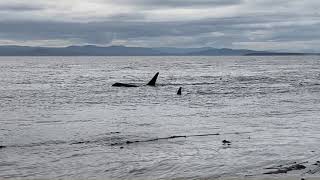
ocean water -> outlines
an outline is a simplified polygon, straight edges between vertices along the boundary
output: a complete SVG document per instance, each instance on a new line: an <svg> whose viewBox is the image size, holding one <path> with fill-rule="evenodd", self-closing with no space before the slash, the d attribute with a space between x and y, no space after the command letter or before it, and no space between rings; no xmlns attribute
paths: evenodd
<svg viewBox="0 0 320 180"><path fill-rule="evenodd" d="M0 57L0 147L0 178L25 179L159 179L171 179L180 178L187 179L259 176L266 172L267 167L296 162L305 162L312 163L320 159L320 57L313 56L289 57ZM115 82L134 83L143 86L131 88L110 86ZM160 72L156 87L144 86L156 72ZM179 87L182 87L182 96L175 95ZM223 140L231 141L230 145L222 144ZM300 170L291 173L301 175Z"/></svg>

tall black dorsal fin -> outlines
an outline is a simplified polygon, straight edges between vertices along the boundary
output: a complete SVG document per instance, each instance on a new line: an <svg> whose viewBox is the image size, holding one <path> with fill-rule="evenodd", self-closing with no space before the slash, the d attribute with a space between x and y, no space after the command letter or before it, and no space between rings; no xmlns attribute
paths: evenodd
<svg viewBox="0 0 320 180"><path fill-rule="evenodd" d="M177 92L177 95L182 95L182 87L180 87Z"/></svg>
<svg viewBox="0 0 320 180"><path fill-rule="evenodd" d="M151 86L155 86L157 79L157 78L159 74L159 72L157 72L154 76L148 83L147 85Z"/></svg>

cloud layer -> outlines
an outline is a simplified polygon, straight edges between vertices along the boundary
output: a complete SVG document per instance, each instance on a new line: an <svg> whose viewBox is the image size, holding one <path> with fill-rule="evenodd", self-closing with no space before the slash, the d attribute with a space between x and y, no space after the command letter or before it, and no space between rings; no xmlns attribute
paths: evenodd
<svg viewBox="0 0 320 180"><path fill-rule="evenodd" d="M0 4L0 44L7 45L64 46L78 44L119 45L154 47L166 46L183 47L197 47L204 46L238 48L246 48L260 50L300 51L307 52L319 51L320 41L320 1L316 0L301 1L297 0L190 0L94 0L90 1L80 0L72 0L68 1L60 0L53 1L49 0L2 0Z"/></svg>

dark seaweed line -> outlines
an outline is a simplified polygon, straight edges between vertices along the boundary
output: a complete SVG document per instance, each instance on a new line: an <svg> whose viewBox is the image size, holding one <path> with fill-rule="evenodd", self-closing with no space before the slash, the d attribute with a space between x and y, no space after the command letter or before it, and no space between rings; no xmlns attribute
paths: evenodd
<svg viewBox="0 0 320 180"><path fill-rule="evenodd" d="M125 145L137 143L154 142L154 141L165 140L180 138L196 137L215 136L222 135L219 133L209 133L207 134L202 134L184 135L172 135L174 136L156 138L143 140L139 140L129 141L130 140L123 142L111 143L110 146ZM77 145L78 144L88 144L98 142L98 141L87 140L84 140L80 141L73 141L69 142L63 141L57 141L42 143L35 143L24 145L7 145L9 146L4 145L0 145L0 149L3 149L11 147L29 147L40 146L50 144L52 145L63 144ZM242 133L237 132L233 133L224 133L227 134L237 134L250 133L248 132L244 132Z"/></svg>
<svg viewBox="0 0 320 180"><path fill-rule="evenodd" d="M244 175L247 177L257 176L264 175L281 174L285 174L289 172L290 171L299 170L303 170L307 168L305 164L309 163L309 161L304 161L306 162L302 162L298 163L296 162L284 164L276 166L264 168L268 170L272 170L274 171L270 171L260 174L256 174ZM314 174L318 172L320 172L320 161L318 161L314 164L311 165L315 166L317 166L316 167L307 171L302 173L301 176L305 175L306 174Z"/></svg>
<svg viewBox="0 0 320 180"><path fill-rule="evenodd" d="M205 134L189 135L172 136L166 137L158 138L143 140L130 141L115 143L110 144L110 146L124 145L127 144L141 143L157 141L162 140L166 140L180 138L196 137L211 136L217 136L221 134L217 133L213 133L211 134Z"/></svg>

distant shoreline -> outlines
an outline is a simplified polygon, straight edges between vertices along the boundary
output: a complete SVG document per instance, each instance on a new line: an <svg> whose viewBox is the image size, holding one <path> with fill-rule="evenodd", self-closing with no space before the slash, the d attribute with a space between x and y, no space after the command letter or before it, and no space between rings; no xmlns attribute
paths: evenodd
<svg viewBox="0 0 320 180"><path fill-rule="evenodd" d="M105 47L90 45L80 46L56 47L42 47L20 46L0 46L0 56L319 56L320 53L308 53L286 52L278 52L260 51L244 49L214 48L210 47L192 48L179 48L163 47L157 48L149 47L137 47L115 46L111 46Z"/></svg>

